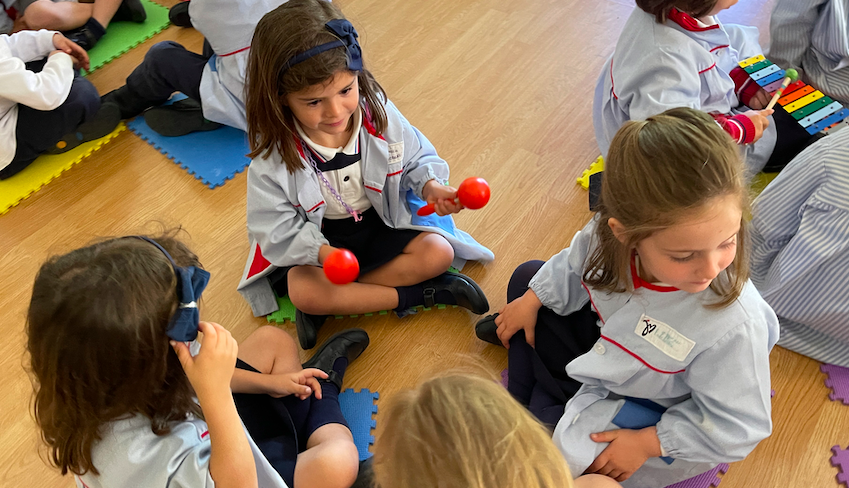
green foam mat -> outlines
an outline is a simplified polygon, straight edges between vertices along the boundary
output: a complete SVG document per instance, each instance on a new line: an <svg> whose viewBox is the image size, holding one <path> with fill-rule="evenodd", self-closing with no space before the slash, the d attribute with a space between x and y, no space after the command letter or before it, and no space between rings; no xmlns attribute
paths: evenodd
<svg viewBox="0 0 849 488"><path fill-rule="evenodd" d="M168 9L149 0L141 0L147 15L146 20L142 23L137 23L125 21L110 23L106 33L89 52L90 62L90 73L165 29L169 24Z"/></svg>
<svg viewBox="0 0 849 488"><path fill-rule="evenodd" d="M267 321L282 324L288 321L294 324L296 309L287 295L283 297L277 297L279 310L271 314L267 315ZM369 313L348 315L348 317L355 318L361 315L368 317L376 315L387 315L390 311L383 310ZM429 311L433 308L420 306L415 308L418 311ZM449 305L437 304L436 309L446 309ZM336 314L335 319L342 319L346 316ZM457 305L451 305L452 308L457 308Z"/></svg>

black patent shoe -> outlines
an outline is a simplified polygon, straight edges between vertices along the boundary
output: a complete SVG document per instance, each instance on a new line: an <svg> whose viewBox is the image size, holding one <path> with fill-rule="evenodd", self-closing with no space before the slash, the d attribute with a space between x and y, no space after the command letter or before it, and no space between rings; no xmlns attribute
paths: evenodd
<svg viewBox="0 0 849 488"><path fill-rule="evenodd" d="M296 310L295 322L299 343L302 349L307 350L313 348L317 341L317 334L319 330L329 316L327 315L312 315L306 314L299 310Z"/></svg>
<svg viewBox="0 0 849 488"><path fill-rule="evenodd" d="M374 488L376 484L374 480L372 464L373 466L373 456L359 462L359 471L355 482L350 488Z"/></svg>
<svg viewBox="0 0 849 488"><path fill-rule="evenodd" d="M123 0L112 19L114 21L128 21L136 23L144 23L147 17L144 7L140 0Z"/></svg>
<svg viewBox="0 0 849 488"><path fill-rule="evenodd" d="M170 104L152 108L144 113L144 120L150 128L161 135L171 137L183 136L193 132L214 130L220 128L221 124L207 120L203 115L202 107L199 102L190 98L186 98Z"/></svg>
<svg viewBox="0 0 849 488"><path fill-rule="evenodd" d="M318 368L329 375L327 380L335 384L342 391L342 376L332 369L336 360L342 357L346 358L349 365L362 354L369 344L369 337L366 331L357 328L343 331L336 334L326 341L310 359L302 365L304 369L309 368Z"/></svg>
<svg viewBox="0 0 849 488"><path fill-rule="evenodd" d="M436 306L435 295L441 291L447 291L454 297L457 305L467 309L478 315L486 313L489 309L488 301L485 295L478 285L469 277L459 273L454 273L446 272L441 275L421 283L424 288L424 307L431 307Z"/></svg>
<svg viewBox="0 0 849 488"><path fill-rule="evenodd" d="M475 328L475 334L479 339L494 345L503 346L501 341L497 335L497 326L495 323L495 319L500 314L496 313L487 316L477 322Z"/></svg>
<svg viewBox="0 0 849 488"><path fill-rule="evenodd" d="M189 14L189 1L180 1L169 9L169 19L172 24L181 27L192 27L191 20Z"/></svg>
<svg viewBox="0 0 849 488"><path fill-rule="evenodd" d="M94 47L98 43L98 38L86 27L81 27L65 34L68 39L74 42L85 50L88 51Z"/></svg>

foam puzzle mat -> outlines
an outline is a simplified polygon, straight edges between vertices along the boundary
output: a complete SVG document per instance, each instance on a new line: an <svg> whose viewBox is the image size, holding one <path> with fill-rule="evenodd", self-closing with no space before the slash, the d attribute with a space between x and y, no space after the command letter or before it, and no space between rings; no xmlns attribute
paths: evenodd
<svg viewBox="0 0 849 488"><path fill-rule="evenodd" d="M94 71L165 29L169 24L168 9L149 0L141 0L147 15L146 20L142 23L137 23L124 21L111 23L108 27L108 31L89 52L90 62L90 72Z"/></svg>
<svg viewBox="0 0 849 488"><path fill-rule="evenodd" d="M0 181L0 215L5 213L38 190L110 141L127 127L122 122L114 131L102 138L85 143L65 153L56 155L42 155L22 171L9 179Z"/></svg>
<svg viewBox="0 0 849 488"><path fill-rule="evenodd" d="M373 444L374 440L371 430L376 428L376 420L371 417L377 413L378 406L374 403L379 397L379 393L363 389L357 392L348 388L339 395L339 401L342 412L350 427L359 455L360 462L372 456L368 447Z"/></svg>

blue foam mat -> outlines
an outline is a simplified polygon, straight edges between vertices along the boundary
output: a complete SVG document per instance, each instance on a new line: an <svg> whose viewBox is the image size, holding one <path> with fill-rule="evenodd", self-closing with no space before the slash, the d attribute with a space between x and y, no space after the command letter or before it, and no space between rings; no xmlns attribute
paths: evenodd
<svg viewBox="0 0 849 488"><path fill-rule="evenodd" d="M245 156L249 151L246 133L233 127L223 126L213 131L195 132L181 137L167 137L154 132L145 122L141 115L127 123L128 128L191 174L211 188L219 187L246 168L251 160ZM170 103L186 97L181 95L173 97Z"/></svg>
<svg viewBox="0 0 849 488"><path fill-rule="evenodd" d="M350 427L355 444L358 450L360 461L365 460L373 455L369 452L369 447L374 441L374 437L370 431L376 427L376 420L371 417L377 413L378 406L374 403L379 397L379 393L363 389L357 392L347 389L339 395L339 401L342 412Z"/></svg>

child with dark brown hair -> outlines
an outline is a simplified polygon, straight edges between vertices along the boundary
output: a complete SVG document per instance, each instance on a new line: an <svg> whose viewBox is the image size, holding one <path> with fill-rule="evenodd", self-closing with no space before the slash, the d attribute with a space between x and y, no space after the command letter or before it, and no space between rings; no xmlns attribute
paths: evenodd
<svg viewBox="0 0 849 488"><path fill-rule="evenodd" d="M364 65L357 32L333 4L320 0L291 0L266 15L257 25L251 46L246 88L247 122L252 161L248 173L247 223L251 241L250 256L239 288L258 316L278 310L276 296L288 295L297 309L296 323L300 345L307 350L315 344L317 331L329 314L356 314L394 308L401 316L418 305L456 304L480 315L488 310L487 298L473 280L461 274L446 272L451 264L459 268L467 260L492 261L493 254L455 226L450 214L460 211L456 189L445 185L450 171L428 140L403 117ZM328 255L339 247L351 250L359 261L359 280L343 286L333 285L320 269ZM419 217L415 211L426 203L434 203L438 216Z"/></svg>
<svg viewBox="0 0 849 488"><path fill-rule="evenodd" d="M748 193L743 166L734 144L708 114L692 109L679 108L622 126L610 146L597 214L563 251L545 261L532 261L517 267L507 287L508 303L496 314L477 323L478 338L509 347L509 391L544 423L555 426L554 439L576 476L586 472L606 475L629 487L664 487L706 471L718 464L742 460L771 432L769 352L778 339L778 320L749 279L747 232Z"/></svg>
<svg viewBox="0 0 849 488"><path fill-rule="evenodd" d="M703 111L711 115L746 153L745 163L751 174L763 170L778 171L811 142L814 138L783 110L764 110L771 97L737 63L764 52L758 42L758 30L754 27L721 23L715 15L733 6L738 0L636 0L637 6L625 24L613 54L603 66L597 82L593 107L593 120L597 142L603 156L607 157L609 146L618 129L628 120L643 120L672 108L687 107Z"/></svg>
<svg viewBox="0 0 849 488"><path fill-rule="evenodd" d="M358 455L337 399L345 369L368 345L368 336L359 328L335 335L302 368L293 339L279 328L261 327L239 346L227 330L215 323L199 322L197 303L209 278L194 254L172 236L149 237L131 236L103 241L48 260L37 274L27 320L27 345L34 388L34 413L54 466L74 474L78 488L128 486L147 488L205 486L232 487L349 487L357 476ZM200 331L203 343L192 342Z"/></svg>

